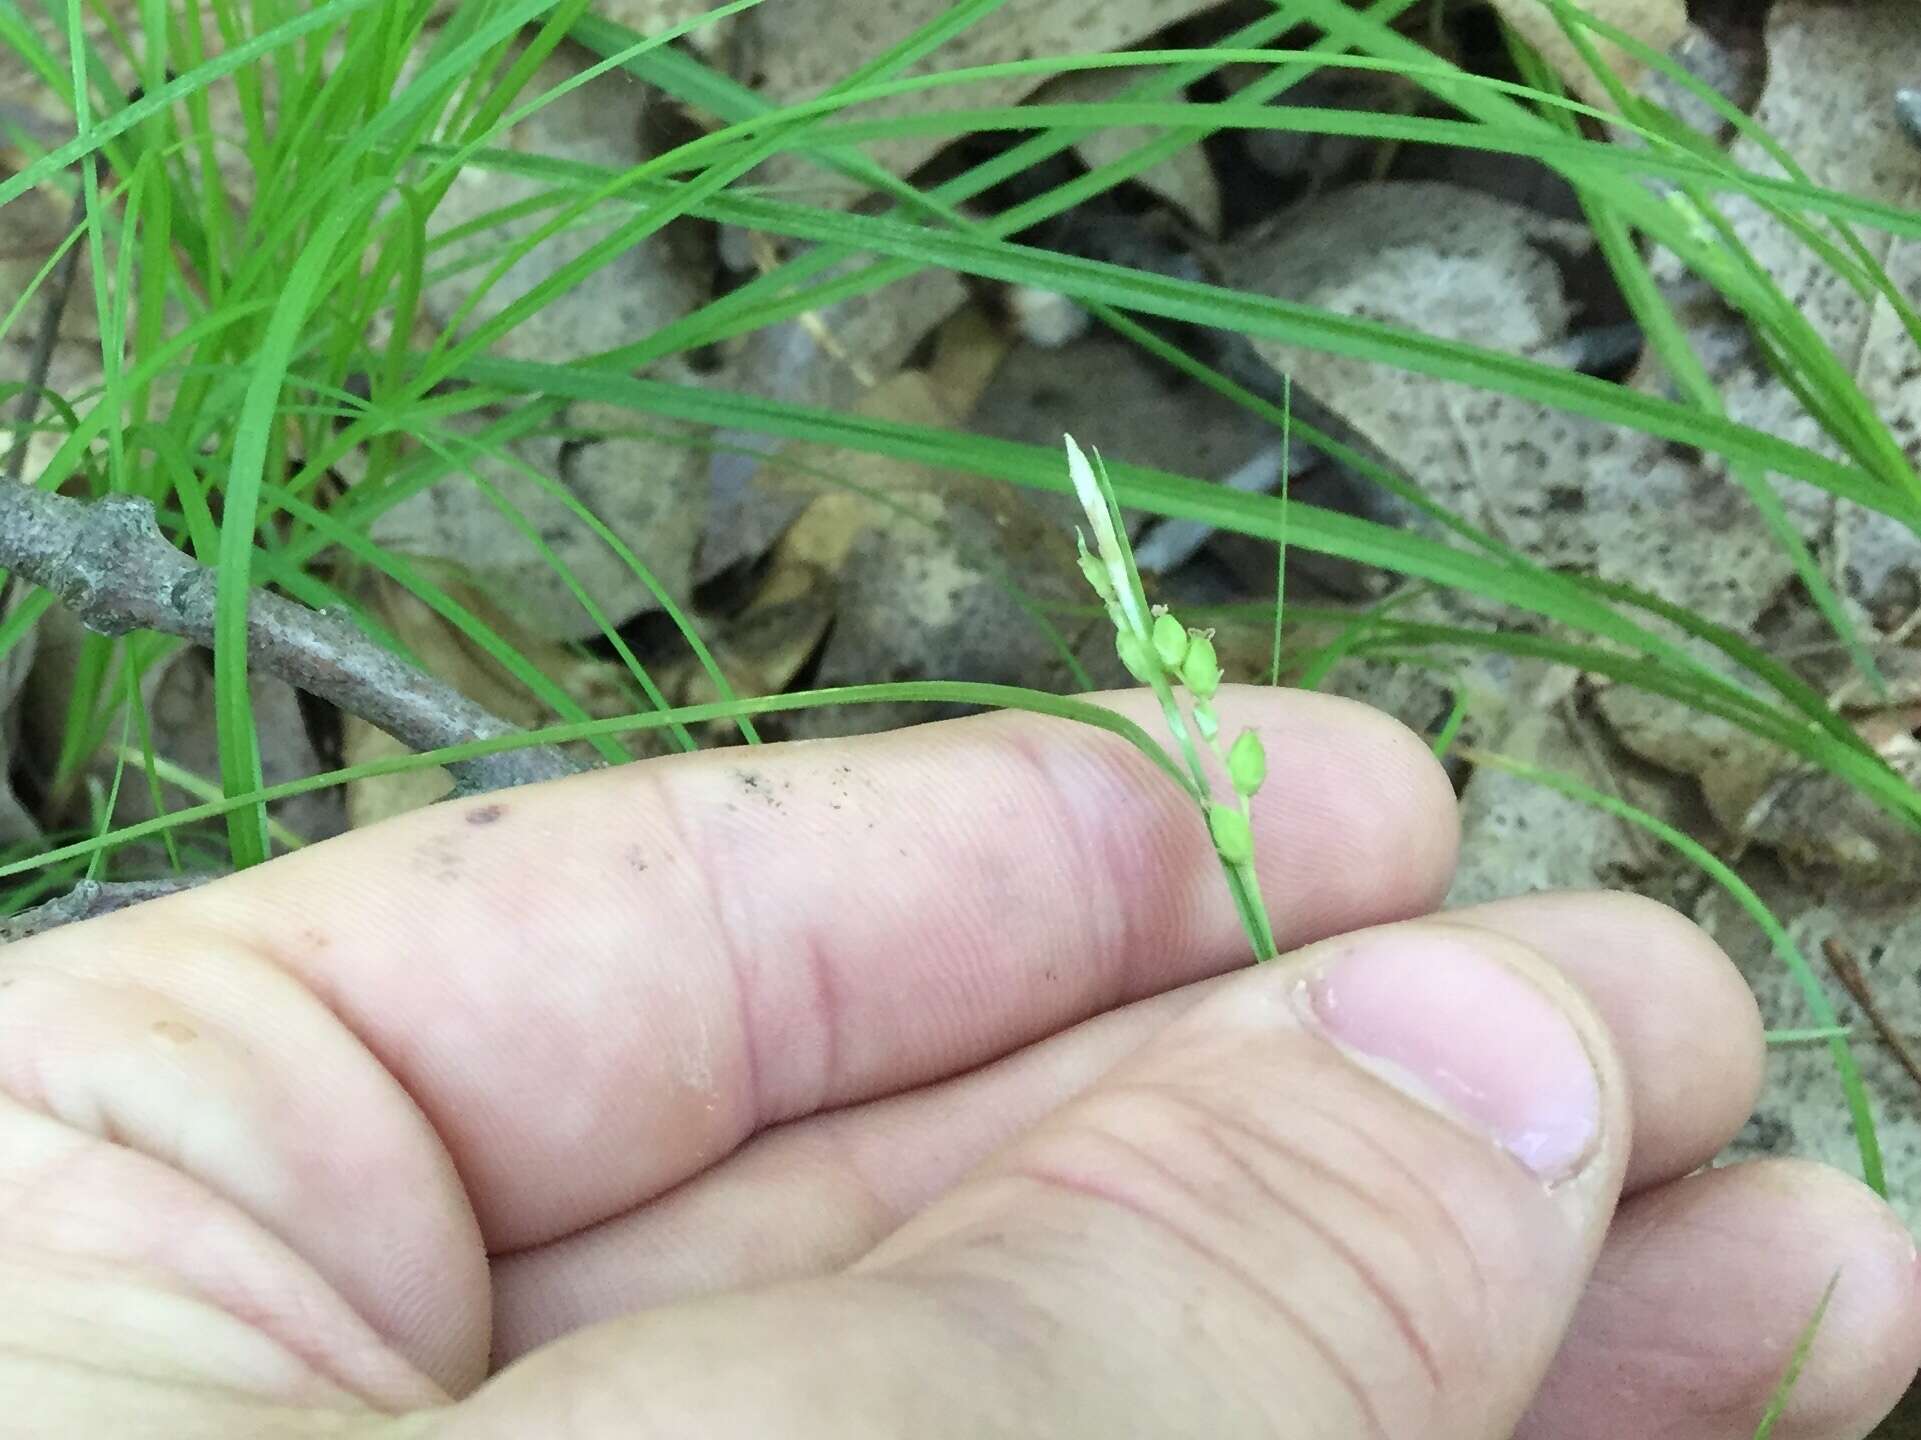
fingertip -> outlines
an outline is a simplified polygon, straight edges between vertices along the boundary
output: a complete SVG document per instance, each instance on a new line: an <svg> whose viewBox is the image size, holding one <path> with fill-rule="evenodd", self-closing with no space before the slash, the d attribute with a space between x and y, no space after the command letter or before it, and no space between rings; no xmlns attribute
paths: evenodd
<svg viewBox="0 0 1921 1440"><path fill-rule="evenodd" d="M1847 1175L1811 1162L1780 1158L1702 1172L1648 1192L1624 1204L1563 1349L1519 1436L1587 1440L1629 1433L1706 1440L1748 1440L1773 1401L1811 1329L1804 1360L1774 1430L1775 1440L1839 1440L1867 1435L1895 1406L1921 1366L1921 1303L1914 1240L1884 1200Z"/></svg>
<svg viewBox="0 0 1921 1440"><path fill-rule="evenodd" d="M1630 1191L1677 1177L1706 1163L1732 1140L1752 1112L1765 1080L1766 1046L1762 1020L1750 986L1719 945L1698 925L1667 906L1629 893L1578 893L1518 897L1450 913L1447 921L1499 931L1541 950L1593 1002L1626 1062L1636 1135L1628 1180Z"/></svg>
<svg viewBox="0 0 1921 1440"><path fill-rule="evenodd" d="M1458 808L1452 782L1425 740L1396 718L1357 701L1312 692L1232 685L1223 689L1219 705L1225 733L1247 725L1264 730L1274 768L1293 787L1286 807L1254 805L1258 861L1264 881L1309 858L1324 879L1312 899L1314 914L1305 926L1299 913L1288 919L1301 941L1322 938L1358 923L1376 924L1428 914L1441 904L1453 879L1459 844Z"/></svg>
<svg viewBox="0 0 1921 1440"><path fill-rule="evenodd" d="M1805 1304L1807 1290L1832 1283L1833 1291L1809 1347L1806 1364L1774 1433L1784 1440L1827 1440L1837 1436L1865 1434L1892 1410L1921 1370L1921 1263L1913 1236L1885 1200L1852 1176L1810 1161L1782 1159L1757 1162L1748 1168L1805 1221L1798 1235L1779 1235L1776 1242L1803 1249L1797 1287L1782 1290L1779 1313L1784 1321L1812 1322L1813 1310ZM1809 1313L1798 1316L1797 1302Z"/></svg>
<svg viewBox="0 0 1921 1440"><path fill-rule="evenodd" d="M1595 919L1629 938L1629 953L1646 958L1639 984L1661 1002L1632 1007L1621 1018L1642 1053L1686 1055L1692 1064L1643 1067L1635 1079L1640 1105L1685 1117L1692 1131L1690 1149L1704 1159L1729 1142L1752 1113L1765 1085L1767 1050L1764 1021L1750 984L1719 943L1698 924L1669 907L1634 894L1601 896ZM1617 983L1627 978L1629 966L1613 972ZM1715 1077L1711 1085L1700 1084L1702 1076Z"/></svg>
<svg viewBox="0 0 1921 1440"><path fill-rule="evenodd" d="M1460 838L1459 807L1454 783L1428 740L1403 722L1383 712L1362 706L1383 753L1382 784L1403 797L1402 804L1419 821L1401 836L1401 862L1416 881L1414 906L1408 914L1421 916L1439 908L1453 882L1459 854ZM1378 843L1392 844L1391 836L1377 836Z"/></svg>

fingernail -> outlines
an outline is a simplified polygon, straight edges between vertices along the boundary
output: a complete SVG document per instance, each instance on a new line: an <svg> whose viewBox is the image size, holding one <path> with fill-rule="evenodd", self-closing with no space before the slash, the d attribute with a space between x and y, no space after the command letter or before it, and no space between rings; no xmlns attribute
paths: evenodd
<svg viewBox="0 0 1921 1440"><path fill-rule="evenodd" d="M1487 943L1444 930L1415 930L1360 938L1307 983L1307 1002L1325 1034L1408 1094L1487 1134L1537 1176L1554 1183L1579 1170L1596 1147L1601 1127L1601 1085L1591 1057L1574 1025L1556 1002L1518 971L1486 952Z"/></svg>

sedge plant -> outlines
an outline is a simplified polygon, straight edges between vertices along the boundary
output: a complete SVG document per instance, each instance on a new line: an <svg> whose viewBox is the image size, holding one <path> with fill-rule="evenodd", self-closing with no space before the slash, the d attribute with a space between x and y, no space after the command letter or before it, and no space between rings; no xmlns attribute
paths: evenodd
<svg viewBox="0 0 1921 1440"><path fill-rule="evenodd" d="M1278 952L1256 874L1251 805L1267 779L1267 759L1258 731L1248 727L1227 747L1222 746L1216 698L1224 677L1210 631L1188 628L1166 605L1149 606L1114 489L1097 452L1091 457L1068 435L1065 444L1070 479L1094 537L1091 549L1085 532L1077 531L1079 565L1115 627L1117 655L1130 674L1154 693L1175 747L1173 770L1204 821L1257 960L1271 960ZM1208 747L1227 777L1233 799L1219 798L1199 747Z"/></svg>

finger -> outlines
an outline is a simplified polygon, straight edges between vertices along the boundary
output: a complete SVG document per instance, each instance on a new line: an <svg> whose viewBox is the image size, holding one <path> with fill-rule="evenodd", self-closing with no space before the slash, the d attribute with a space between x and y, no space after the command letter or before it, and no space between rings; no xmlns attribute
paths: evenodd
<svg viewBox="0 0 1921 1440"><path fill-rule="evenodd" d="M1617 1050L1624 1056L1635 1133L1626 1186L1631 1193L1686 1174L1707 1163L1731 1142L1752 1113L1763 1084L1766 1059L1765 1028L1750 986L1718 944L1698 926L1666 906L1629 894L1527 896L1449 913L1445 919L1506 934L1549 957L1603 1018Z"/></svg>
<svg viewBox="0 0 1921 1440"><path fill-rule="evenodd" d="M320 1371L352 1381L396 1364L339 1318L342 1311L369 1326L448 1392L462 1393L481 1379L489 1352L489 1280L478 1230L447 1153L401 1088L311 993L255 956L188 929L168 929L160 946L130 915L0 950L0 1196L6 1196L7 1241L20 1252L91 1256L229 1310Z"/></svg>
<svg viewBox="0 0 1921 1440"><path fill-rule="evenodd" d="M331 843L100 928L47 939L55 965L131 972L192 1007L194 985L230 983L193 963L211 932L225 951L253 948L304 980L405 1086L449 1148L494 1249L534 1244L642 1203L723 1156L761 1126L962 1072L1099 1011L1233 967L1246 953L1213 853L1190 803L1123 742L1066 722L999 715L842 744L796 745L628 768L476 803L445 806ZM1446 886L1454 845L1452 791L1416 737L1355 704L1313 696L1243 690L1224 703L1226 724L1260 726L1276 770L1261 810L1262 873L1281 933L1295 942L1425 909ZM352 1153L357 1116L338 1116L329 1141ZM1141 696L1115 702L1145 719Z"/></svg>
<svg viewBox="0 0 1921 1440"><path fill-rule="evenodd" d="M343 1415L366 1407L394 1411L445 1402L447 1394L382 1343L366 1320L307 1264L220 1197L149 1156L98 1140L9 1101L0 1100L0 1195L5 1195L5 1247L0 1259L0 1437L227 1434L159 1424L157 1417L169 1391L251 1405L311 1406ZM279 1433L260 1424L247 1435Z"/></svg>
<svg viewBox="0 0 1921 1440"><path fill-rule="evenodd" d="M1835 1287L1784 1413L1772 1433L1779 1440L1851 1440L1869 1433L1895 1405L1921 1365L1921 1284L1913 1239L1885 1203L1839 1172L1801 1162L1769 1161L1699 1174L1640 1196L1622 1208L1562 1352L1520 1434L1521 1440L1585 1440L1634 1434L1652 1440L1745 1440L1753 1435L1831 1281Z"/></svg>
<svg viewBox="0 0 1921 1440"><path fill-rule="evenodd" d="M1630 1140L1625 1083L1599 1019L1547 962L1505 937L1459 925L1407 924L1317 945L1295 966L1264 967L1225 986L840 1277L676 1307L599 1327L538 1351L497 1378L445 1421L446 1440L514 1435L562 1405L581 1437L696 1428L707 1436L1266 1435L1484 1440L1510 1431L1552 1357L1613 1210Z"/></svg>
<svg viewBox="0 0 1921 1440"><path fill-rule="evenodd" d="M1130 1006L940 1086L809 1119L765 1133L732 1158L651 1204L560 1241L498 1259L494 1263L496 1361L505 1361L592 1322L700 1295L817 1274L851 1263L989 1155L1089 1086L1225 980L1215 980ZM1447 922L1498 931L1544 955L1588 996L1622 1056L1633 1119L1627 1185L1631 1191L1677 1177L1706 1163L1732 1139L1753 1108L1765 1059L1760 1016L1741 974L1703 931L1670 909L1627 895L1573 894L1530 897L1450 913ZM782 1224L767 1225L769 1203L778 1203Z"/></svg>
<svg viewBox="0 0 1921 1440"><path fill-rule="evenodd" d="M487 1358L487 1275L470 1194L499 1245L525 1242L625 1209L736 1144L763 1105L782 1112L822 1080L844 1093L978 1062L1088 1010L1234 964L1232 920L1194 830L1160 777L1075 727L998 718L847 745L792 746L760 755L752 804L736 757L622 771L413 817L187 895L10 947L0 957L0 1089L81 1131L142 1151L207 1185L307 1260L415 1364L458 1394ZM1260 723L1278 758L1263 840L1282 931L1303 936L1429 903L1444 885L1452 851L1451 796L1414 738L1380 717L1339 702L1261 694L1241 705L1239 723Z"/></svg>

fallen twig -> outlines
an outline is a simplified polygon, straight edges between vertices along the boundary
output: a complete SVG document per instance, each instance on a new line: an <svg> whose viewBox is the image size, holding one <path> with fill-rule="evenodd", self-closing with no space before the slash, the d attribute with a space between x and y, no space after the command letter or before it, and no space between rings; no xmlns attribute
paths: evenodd
<svg viewBox="0 0 1921 1440"><path fill-rule="evenodd" d="M12 943L70 924L123 910L148 901L193 889L218 876L207 874L122 882L82 881L65 895L0 921L0 943Z"/></svg>
<svg viewBox="0 0 1921 1440"><path fill-rule="evenodd" d="M109 636L147 629L210 647L214 641L217 574L169 543L155 522L151 501L117 495L86 503L27 485L0 484L0 566L53 592L87 628ZM249 606L248 652L252 664L376 726L417 751L516 734L517 728L377 645L351 623L267 592L255 592ZM579 769L554 746L528 746L449 765L461 794L478 793L562 777Z"/></svg>
<svg viewBox="0 0 1921 1440"><path fill-rule="evenodd" d="M22 483L28 444L41 405L62 320L75 282L81 246L73 241L52 276L16 414L15 433L0 488L0 569L7 573L0 595L19 578L54 592L86 627L107 636L147 629L212 647L218 575L181 552L159 530L150 501L124 495L86 503ZM354 625L270 593L256 592L250 599L248 645L250 663L423 751L518 733L518 728L378 646ZM0 940L13 940L122 908L199 883L173 880L103 884L87 880L67 895L0 924ZM474 794L563 777L579 769L555 746L527 746L449 765L459 794ZM83 189L73 204L69 233L86 224Z"/></svg>
<svg viewBox="0 0 1921 1440"><path fill-rule="evenodd" d="M77 237L73 238L51 277L33 352L29 362L25 386L18 399L15 434L7 459L6 480L17 482L22 479L28 447L48 379L60 329L75 280L82 247ZM76 195L69 215L68 234L77 231L86 220L84 187Z"/></svg>
<svg viewBox="0 0 1921 1440"><path fill-rule="evenodd" d="M1921 1086L1921 1059L1910 1042L1895 1026L1875 996L1860 962L1838 938L1831 937L1823 942L1823 952L1837 978L1859 1007L1882 1041L1917 1084Z"/></svg>

